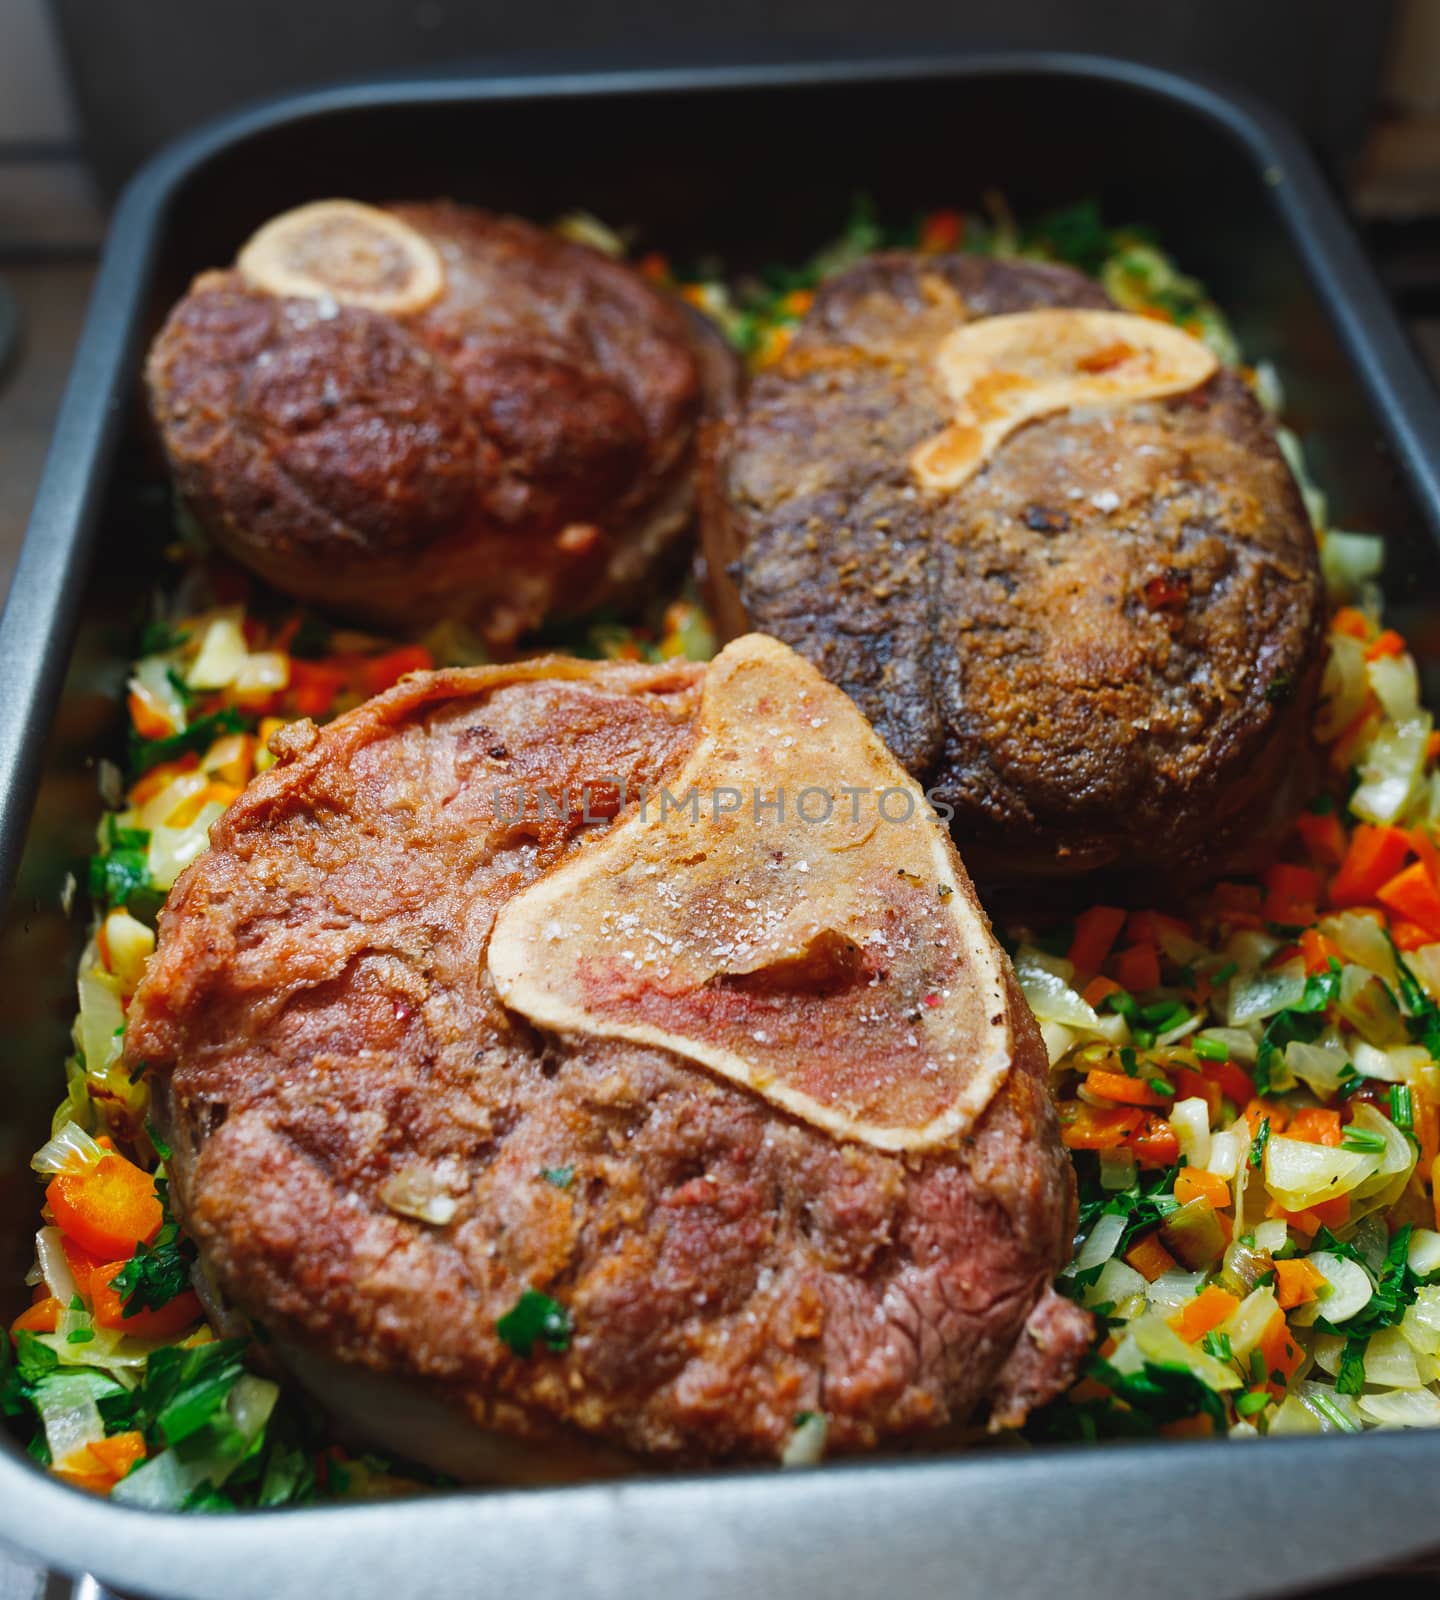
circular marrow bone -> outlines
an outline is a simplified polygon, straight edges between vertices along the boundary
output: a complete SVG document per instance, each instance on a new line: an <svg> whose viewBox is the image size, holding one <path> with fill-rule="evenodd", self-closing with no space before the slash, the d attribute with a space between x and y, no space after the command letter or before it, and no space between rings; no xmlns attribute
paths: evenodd
<svg viewBox="0 0 1440 1600"><path fill-rule="evenodd" d="M729 645L706 670L695 749L675 778L592 845L509 902L496 920L488 951L489 972L504 1003L541 1026L565 1035L611 1037L662 1047L717 1072L833 1136L888 1150L934 1150L962 1136L988 1105L1013 1065L1015 1038L1005 964L946 831L917 785L894 760L851 702L784 644L751 634Z"/></svg>
<svg viewBox="0 0 1440 1600"><path fill-rule="evenodd" d="M390 213L350 200L325 200L292 209L266 222L245 244L236 260L240 272L252 285L280 297L324 299L392 315L416 313L439 299L445 285L444 266L432 242Z"/></svg>
<svg viewBox="0 0 1440 1600"><path fill-rule="evenodd" d="M978 472L1013 431L1037 417L1084 406L1110 406L1186 392L1212 377L1219 363L1206 345L1177 328L1148 317L1101 310L1050 308L981 318L957 328L940 342L933 359L940 385L955 407L951 424L913 451L910 465L923 488L953 491Z"/></svg>

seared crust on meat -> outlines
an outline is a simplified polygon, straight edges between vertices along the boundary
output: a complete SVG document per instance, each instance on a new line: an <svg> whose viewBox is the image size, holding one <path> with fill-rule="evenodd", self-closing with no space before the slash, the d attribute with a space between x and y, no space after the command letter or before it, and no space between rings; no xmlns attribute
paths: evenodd
<svg viewBox="0 0 1440 1600"><path fill-rule="evenodd" d="M714 331L623 264L525 222L446 203L388 208L436 248L445 266L445 293L422 311L396 316L326 299L277 298L233 270L201 274L151 347L146 375L153 412L180 496L201 525L228 551L281 589L322 606L379 623L420 624L440 616L463 616L500 647L549 616L623 598L691 517L698 424L727 405L735 387L733 360Z"/></svg>
<svg viewBox="0 0 1440 1600"><path fill-rule="evenodd" d="M1088 1318L1037 1311L1073 1237L1075 1189L1048 1094L1046 1052L1010 978L1017 1042L1013 1070L963 1142L923 1158L838 1141L729 1082L662 1050L606 1038L546 1036L498 1003L485 958L498 909L552 866L587 848L578 798L565 820L496 804L496 790L572 789L597 775L659 785L679 770L693 743L702 666L634 666L552 661L415 676L323 730L287 729L284 761L255 781L213 830L211 849L181 876L162 914L159 947L129 1014L127 1057L149 1065L181 1213L224 1291L283 1338L373 1374L421 1380L471 1422L542 1440L575 1429L628 1449L679 1459L775 1457L804 1409L827 1414L831 1449L849 1451L967 1419L995 1393L1007 1423L1067 1385L1087 1344ZM496 1336L496 1323L528 1286L553 1295L574 1317L570 1349L520 1357ZM433 1224L394 1213L380 1193L403 1173L453 1201Z"/></svg>
<svg viewBox="0 0 1440 1600"><path fill-rule="evenodd" d="M976 879L991 886L1111 870L1134 876L1153 897L1156 866L1170 887L1240 863L1291 816L1304 791L1308 727L1322 660L1323 600L1314 535L1271 425L1238 375L1225 370L1187 395L1049 416L1018 429L975 477L953 492L921 489L907 466L912 452L948 422L948 405L929 363L939 340L967 319L1053 306L1106 307L1107 297L1077 271L1035 263L894 254L872 257L825 283L785 358L755 381L734 427L713 430L704 481L706 550L726 631L755 626L788 641L854 698L905 765L955 811L954 834Z"/></svg>

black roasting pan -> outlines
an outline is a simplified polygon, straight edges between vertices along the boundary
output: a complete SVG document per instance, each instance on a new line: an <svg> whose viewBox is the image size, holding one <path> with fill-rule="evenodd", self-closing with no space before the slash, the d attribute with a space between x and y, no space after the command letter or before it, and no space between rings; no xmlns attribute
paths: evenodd
<svg viewBox="0 0 1440 1600"><path fill-rule="evenodd" d="M1274 361L1337 524L1386 536L1391 614L1440 691L1440 408L1345 221L1295 134L1262 109L1171 74L1109 60L1036 54L393 83L319 91L229 118L168 149L129 188L114 223L0 634L0 866L12 895L0 959L5 1041L0 1070L0 1314L14 1315L35 1224L36 1193L26 1165L58 1097L85 906L61 912L62 880L87 853L98 810L93 759L115 742L127 623L153 577L136 531L162 492L138 422L137 373L145 343L194 271L224 261L265 216L309 198L342 194L377 200L441 194L543 218L577 207L641 228L645 245L684 260L715 250L734 266L803 256L833 231L860 190L894 217L1003 190L1019 215L1095 194L1112 220L1144 220L1232 314L1247 353ZM684 1596L691 1600L800 1593L842 1600L996 1594L1223 1596L1277 1592L1407 1559L1439 1543L1440 1435L1381 1432L1361 1437L1029 1450L1003 1446L963 1456L913 1456L800 1471L689 1475L569 1488L451 1493L411 1502L202 1518L123 1510L57 1484L0 1438L0 1537L59 1569L91 1571L124 1593L204 1600L344 1594L357 1600L485 1595Z"/></svg>

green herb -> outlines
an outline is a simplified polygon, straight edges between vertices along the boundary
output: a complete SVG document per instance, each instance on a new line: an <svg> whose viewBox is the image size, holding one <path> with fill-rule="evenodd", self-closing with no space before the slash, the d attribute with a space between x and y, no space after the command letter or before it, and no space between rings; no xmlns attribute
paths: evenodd
<svg viewBox="0 0 1440 1600"><path fill-rule="evenodd" d="M1138 1002L1126 991L1119 990L1109 993L1101 999L1099 1010L1121 1014L1133 1026L1139 1012Z"/></svg>
<svg viewBox="0 0 1440 1600"><path fill-rule="evenodd" d="M160 763L170 761L190 751L201 752L222 735L244 731L245 718L232 706L199 716L184 729L163 739L151 740L142 739L131 730L129 745L130 778L132 782Z"/></svg>
<svg viewBox="0 0 1440 1600"><path fill-rule="evenodd" d="M575 1170L572 1164L560 1166L542 1168L540 1174L543 1180L560 1189L568 1189L573 1181Z"/></svg>
<svg viewBox="0 0 1440 1600"><path fill-rule="evenodd" d="M1265 1408L1269 1401L1269 1393L1252 1391L1241 1394L1235 1401L1235 1408L1238 1414L1243 1417L1249 1417L1257 1414Z"/></svg>
<svg viewBox="0 0 1440 1600"><path fill-rule="evenodd" d="M1345 1127L1341 1147L1344 1150L1357 1153L1374 1154L1382 1153L1386 1147L1386 1141L1384 1135L1377 1131L1352 1126Z"/></svg>
<svg viewBox="0 0 1440 1600"><path fill-rule="evenodd" d="M1229 1362L1234 1360L1234 1355L1230 1335L1218 1330L1212 1330L1205 1334L1201 1342L1203 1350L1214 1358L1222 1361Z"/></svg>
<svg viewBox="0 0 1440 1600"><path fill-rule="evenodd" d="M1135 1045L1142 1049L1150 1049L1155 1045L1156 1034L1151 1030L1135 1028L1132 1031L1132 1037Z"/></svg>
<svg viewBox="0 0 1440 1600"><path fill-rule="evenodd" d="M1294 1006L1284 1009L1271 1018L1260 1041L1253 1075L1257 1093L1263 1096L1270 1091L1272 1062L1290 1041L1311 1042L1324 1031L1326 1010L1338 998L1341 972L1340 964L1332 956L1327 970L1307 977L1301 999Z"/></svg>
<svg viewBox="0 0 1440 1600"><path fill-rule="evenodd" d="M1136 1051L1130 1046L1122 1046L1119 1052L1119 1057L1122 1069L1127 1076L1134 1077L1138 1074Z"/></svg>
<svg viewBox="0 0 1440 1600"><path fill-rule="evenodd" d="M172 1158L173 1150L163 1138L153 1123L147 1120L144 1125L146 1133L157 1155L162 1162L167 1162Z"/></svg>
<svg viewBox="0 0 1440 1600"><path fill-rule="evenodd" d="M1400 994L1407 1011L1406 1024L1412 1040L1422 1044L1433 1060L1440 1061L1440 1009L1424 989L1386 931L1386 937L1395 960Z"/></svg>
<svg viewBox="0 0 1440 1600"><path fill-rule="evenodd" d="M1293 696L1294 684L1292 677L1286 674L1276 674L1270 681L1265 690L1265 699L1272 704L1283 704Z"/></svg>
<svg viewBox="0 0 1440 1600"><path fill-rule="evenodd" d="M174 667L172 664L166 668L166 679L184 707L188 707L196 700L196 693Z"/></svg>
<svg viewBox="0 0 1440 1600"><path fill-rule="evenodd" d="M93 1328L75 1328L66 1334L66 1343L72 1345L81 1345L94 1341L95 1335Z"/></svg>
<svg viewBox="0 0 1440 1600"><path fill-rule="evenodd" d="M1170 1098L1174 1092L1171 1084L1164 1078L1158 1075L1146 1079L1147 1086L1159 1096Z"/></svg>
<svg viewBox="0 0 1440 1600"><path fill-rule="evenodd" d="M794 1414L792 1425L796 1428L802 1427L816 1418L817 1413L810 1410L803 1410Z"/></svg>
<svg viewBox="0 0 1440 1600"><path fill-rule="evenodd" d="M1229 1059L1229 1048L1221 1041L1201 1038L1192 1041L1192 1049L1199 1059L1215 1062L1222 1062Z"/></svg>
<svg viewBox="0 0 1440 1600"><path fill-rule="evenodd" d="M167 1181L160 1177L154 1185L162 1203L163 1224L151 1244L139 1243L133 1255L111 1281L111 1288L122 1300L124 1317L129 1318L145 1310L158 1310L189 1287L191 1264L196 1258L195 1246L183 1234L169 1210ZM161 1153L168 1159L167 1149Z"/></svg>
<svg viewBox="0 0 1440 1600"><path fill-rule="evenodd" d="M188 641L190 635L162 621L153 621L144 625L137 642L136 652L137 658L168 653L181 647Z"/></svg>
<svg viewBox="0 0 1440 1600"><path fill-rule="evenodd" d="M1338 1394L1357 1395L1363 1392L1365 1382L1364 1359L1368 1338L1350 1337L1347 1341L1342 1353L1335 1385Z"/></svg>
<svg viewBox="0 0 1440 1600"><path fill-rule="evenodd" d="M1414 1125L1412 1092L1408 1084L1394 1084L1390 1090L1390 1115L1392 1121L1399 1130L1406 1132L1412 1131Z"/></svg>
<svg viewBox="0 0 1440 1600"><path fill-rule="evenodd" d="M1114 1254L1122 1254L1136 1235L1160 1221L1179 1207L1172 1192L1179 1166L1149 1172L1137 1171L1135 1182L1125 1190L1109 1191L1100 1187L1098 1159L1091 1157L1077 1163L1080 1192L1080 1202L1077 1227L1080 1234L1087 1235L1102 1214L1119 1214L1127 1219Z"/></svg>
<svg viewBox="0 0 1440 1600"><path fill-rule="evenodd" d="M1209 977L1212 986L1218 987L1230 981L1238 971L1238 965L1234 960L1230 960Z"/></svg>
<svg viewBox="0 0 1440 1600"><path fill-rule="evenodd" d="M1321 1388L1317 1386L1307 1395L1305 1403L1342 1431L1353 1433L1362 1431L1358 1424Z"/></svg>
<svg viewBox="0 0 1440 1600"><path fill-rule="evenodd" d="M1342 1100L1348 1098L1358 1090L1366 1081L1354 1067L1352 1063L1346 1062L1339 1071L1337 1083L1337 1094Z"/></svg>
<svg viewBox="0 0 1440 1600"><path fill-rule="evenodd" d="M290 641L288 648L291 655L303 659L315 659L328 655L331 650L331 630L319 618L305 613Z"/></svg>
<svg viewBox="0 0 1440 1600"><path fill-rule="evenodd" d="M86 1308L83 1298L78 1293L73 1294L68 1305L68 1309L72 1311L84 1311Z"/></svg>
<svg viewBox="0 0 1440 1600"><path fill-rule="evenodd" d="M536 1343L540 1343L553 1352L562 1352L569 1348L573 1331L573 1324L567 1308L543 1293L527 1287L513 1308L497 1321L496 1330L501 1340L520 1356L529 1358Z"/></svg>
<svg viewBox="0 0 1440 1600"><path fill-rule="evenodd" d="M1264 1158L1264 1153L1270 1137L1270 1121L1268 1117L1264 1117L1261 1122L1251 1146L1248 1157L1249 1166L1256 1170L1260 1169Z"/></svg>
<svg viewBox="0 0 1440 1600"><path fill-rule="evenodd" d="M1408 1266L1408 1255L1413 1226L1408 1223L1401 1226L1391 1238L1370 1299L1357 1314L1338 1327L1319 1317L1313 1326L1324 1332L1343 1335L1361 1346L1370 1334L1400 1323L1406 1310L1415 1300L1422 1281ZM1353 1246L1341 1246L1339 1252L1364 1265L1364 1259ZM1340 1242L1327 1230L1323 1230L1324 1248L1336 1249ZM1322 1235L1317 1235L1316 1248L1322 1247Z"/></svg>

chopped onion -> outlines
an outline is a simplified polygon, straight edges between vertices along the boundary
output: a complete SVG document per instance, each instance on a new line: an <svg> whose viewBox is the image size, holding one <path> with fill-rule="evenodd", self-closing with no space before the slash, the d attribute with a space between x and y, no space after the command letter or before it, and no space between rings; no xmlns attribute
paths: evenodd
<svg viewBox="0 0 1440 1600"><path fill-rule="evenodd" d="M1039 1027L1042 1039L1046 1047L1049 1063L1052 1068L1058 1066L1065 1058L1076 1043L1078 1036L1074 1031L1058 1023L1047 1021L1041 1021Z"/></svg>
<svg viewBox="0 0 1440 1600"><path fill-rule="evenodd" d="M1317 1434L1323 1431L1321 1422L1315 1414L1293 1395L1287 1395L1271 1418L1268 1432L1273 1435L1296 1434Z"/></svg>
<svg viewBox="0 0 1440 1600"><path fill-rule="evenodd" d="M1363 1422L1353 1397L1340 1394L1331 1386L1307 1379L1300 1382L1295 1389L1296 1397L1318 1417L1323 1432L1360 1432L1363 1428ZM1338 1371L1338 1354L1335 1366ZM1336 1341L1343 1347L1343 1341Z"/></svg>
<svg viewBox="0 0 1440 1600"><path fill-rule="evenodd" d="M205 773L196 768L177 774L140 807L136 817L137 826L146 831L151 831L170 820L187 801L191 801L208 787L209 780Z"/></svg>
<svg viewBox="0 0 1440 1600"><path fill-rule="evenodd" d="M198 651L186 674L185 681L190 688L205 691L222 689L233 683L246 662L249 653L241 623L243 613L236 607L215 615L205 624Z"/></svg>
<svg viewBox="0 0 1440 1600"><path fill-rule="evenodd" d="M1145 1308L1149 1286L1143 1275L1117 1256L1112 1256L1104 1265L1094 1283L1081 1292L1081 1302L1088 1308L1106 1304L1114 1306L1116 1314L1123 1316L1142 1312Z"/></svg>
<svg viewBox="0 0 1440 1600"><path fill-rule="evenodd" d="M1192 1300L1205 1283L1207 1274L1201 1271L1191 1272L1167 1271L1150 1283L1146 1291L1146 1297L1152 1309L1172 1312Z"/></svg>
<svg viewBox="0 0 1440 1600"><path fill-rule="evenodd" d="M1411 1271L1421 1278L1428 1277L1440 1271L1440 1232L1426 1228L1414 1228L1410 1236L1407 1261Z"/></svg>
<svg viewBox="0 0 1440 1600"><path fill-rule="evenodd" d="M104 1424L98 1408L93 1383L83 1377L61 1375L48 1378L37 1393L35 1404L40 1414L52 1460L56 1466L64 1466L91 1444L105 1436Z"/></svg>
<svg viewBox="0 0 1440 1600"><path fill-rule="evenodd" d="M829 1423L822 1413L811 1412L795 1425L781 1453L780 1464L783 1469L818 1465L824 1458Z"/></svg>
<svg viewBox="0 0 1440 1600"><path fill-rule="evenodd" d="M1038 1020L1090 1031L1098 1029L1099 1018L1095 1011L1071 986L1067 979L1054 971L1051 959L1028 947L1022 947L1016 958L1015 971L1022 992Z"/></svg>
<svg viewBox="0 0 1440 1600"><path fill-rule="evenodd" d="M1405 1042L1408 1037L1403 1019L1390 988L1374 974L1358 967L1348 965L1342 970L1336 1009L1361 1035L1363 1040L1378 1048Z"/></svg>
<svg viewBox="0 0 1440 1600"><path fill-rule="evenodd" d="M1381 1156L1345 1150L1272 1135L1265 1149L1265 1176L1267 1188L1287 1211L1303 1211L1313 1204L1347 1194L1376 1174L1380 1166Z"/></svg>
<svg viewBox="0 0 1440 1600"><path fill-rule="evenodd" d="M121 1057L125 1017L119 982L99 965L92 945L83 957L77 981L79 1004L76 1033L89 1078L93 1081L101 1079Z"/></svg>
<svg viewBox="0 0 1440 1600"><path fill-rule="evenodd" d="M1440 1427L1440 1398L1426 1388L1410 1389L1401 1388L1378 1394L1363 1394L1357 1399L1358 1408L1365 1417L1381 1426L1404 1427Z"/></svg>
<svg viewBox="0 0 1440 1600"><path fill-rule="evenodd" d="M1349 801L1350 810L1357 816L1376 824L1393 824L1400 819L1420 785L1424 769L1426 747L1434 723L1427 713L1399 723L1384 723L1371 741L1360 766L1360 783Z"/></svg>
<svg viewBox="0 0 1440 1600"><path fill-rule="evenodd" d="M1400 1327L1407 1341L1417 1353L1431 1358L1440 1356L1440 1287L1432 1286L1419 1289L1414 1303L1406 1309Z"/></svg>
<svg viewBox="0 0 1440 1600"><path fill-rule="evenodd" d="M1355 1188L1356 1200L1380 1195L1382 1205L1388 1207L1404 1187L1417 1161L1417 1149L1400 1129L1367 1102L1357 1099L1352 1104L1352 1127L1376 1135L1386 1142L1375 1173Z"/></svg>
<svg viewBox="0 0 1440 1600"><path fill-rule="evenodd" d="M183 730L187 724L186 710L184 697L171 679L172 661L165 654L144 657L138 662L129 687L162 713L175 731Z"/></svg>
<svg viewBox="0 0 1440 1600"><path fill-rule="evenodd" d="M1231 984L1228 999L1228 1023L1232 1028L1253 1019L1263 1019L1296 1004L1303 998L1305 985L1304 975L1288 965L1280 969L1253 973L1236 977Z"/></svg>
<svg viewBox="0 0 1440 1600"><path fill-rule="evenodd" d="M1415 718L1420 712L1418 675L1414 658L1407 654L1381 656L1367 663L1366 669L1371 688L1380 702L1387 717L1396 722L1403 722Z"/></svg>
<svg viewBox="0 0 1440 1600"><path fill-rule="evenodd" d="M1168 1119L1176 1134L1181 1152L1191 1166L1208 1170L1211 1144L1208 1104L1203 1098L1193 1097L1175 1102Z"/></svg>
<svg viewBox="0 0 1440 1600"><path fill-rule="evenodd" d="M1320 691L1320 702L1314 726L1317 738L1324 742L1332 741L1349 725L1364 707L1369 690L1365 659L1365 645L1359 640L1344 634L1332 633Z"/></svg>
<svg viewBox="0 0 1440 1600"><path fill-rule="evenodd" d="M437 1226L444 1226L453 1220L458 1210L458 1200L445 1191L442 1179L432 1169L415 1163L389 1176L379 1188L379 1199L393 1212Z"/></svg>
<svg viewBox="0 0 1440 1600"><path fill-rule="evenodd" d="M1210 1356L1198 1345L1189 1345L1158 1315L1147 1314L1133 1322L1111 1358L1112 1365L1122 1372L1138 1371L1147 1361L1168 1367L1186 1369L1210 1388L1219 1391L1242 1387L1242 1380L1232 1367Z"/></svg>
<svg viewBox="0 0 1440 1600"><path fill-rule="evenodd" d="M184 869L208 849L210 828L224 813L226 807L217 801L210 801L201 807L192 821L182 828L175 829L162 825L152 830L148 856L148 871L156 887L167 890L171 888Z"/></svg>
<svg viewBox="0 0 1440 1600"><path fill-rule="evenodd" d="M1241 1142L1239 1136L1231 1130L1211 1134L1209 1156L1205 1170L1228 1181L1235 1179L1241 1157Z"/></svg>
<svg viewBox="0 0 1440 1600"><path fill-rule="evenodd" d="M1398 1327L1383 1328L1369 1337L1364 1356L1364 1368L1366 1381L1381 1387L1412 1389L1420 1388L1422 1383L1415 1352Z"/></svg>
<svg viewBox="0 0 1440 1600"><path fill-rule="evenodd" d="M1384 542L1376 536L1326 529L1321 546L1321 567L1328 590L1339 599L1352 596L1366 583L1379 577L1384 565Z"/></svg>
<svg viewBox="0 0 1440 1600"><path fill-rule="evenodd" d="M1138 1162L1134 1152L1124 1148L1102 1150L1099 1154L1099 1179L1101 1188L1113 1192L1127 1190L1134 1185L1138 1172Z"/></svg>
<svg viewBox="0 0 1440 1600"><path fill-rule="evenodd" d="M1267 1287L1253 1289L1222 1325L1222 1329L1229 1336L1233 1353L1243 1361L1247 1360L1251 1351L1256 1345L1279 1308L1273 1290Z"/></svg>
<svg viewBox="0 0 1440 1600"><path fill-rule="evenodd" d="M1307 1043L1293 1039L1285 1046L1284 1061L1291 1072L1319 1095L1333 1094L1338 1090L1344 1068L1350 1063L1347 1053L1337 1046Z"/></svg>
<svg viewBox="0 0 1440 1600"><path fill-rule="evenodd" d="M1359 1263L1326 1251L1315 1251L1306 1258L1325 1279L1328 1290L1320 1299L1317 1312L1329 1322L1337 1324L1348 1320L1364 1309L1372 1296L1374 1285L1368 1272Z"/></svg>
<svg viewBox="0 0 1440 1600"><path fill-rule="evenodd" d="M1117 1213L1102 1213L1095 1221L1089 1233L1077 1251L1073 1265L1077 1271L1083 1271L1099 1265L1114 1255L1126 1225L1126 1217Z"/></svg>
<svg viewBox="0 0 1440 1600"><path fill-rule="evenodd" d="M1196 1043L1202 1040L1224 1046L1230 1058L1240 1063L1249 1064L1256 1060L1258 1052L1258 1042L1250 1033L1240 1028L1213 1027L1204 1029L1196 1034Z"/></svg>
<svg viewBox="0 0 1440 1600"><path fill-rule="evenodd" d="M268 651L251 653L241 665L233 680L233 692L240 697L266 696L284 691L288 687L290 678L290 657L283 652Z"/></svg>
<svg viewBox="0 0 1440 1600"><path fill-rule="evenodd" d="M1317 1367L1331 1376L1337 1376L1347 1341L1344 1336L1329 1334L1315 1334L1310 1343L1310 1353Z"/></svg>
<svg viewBox="0 0 1440 1600"><path fill-rule="evenodd" d="M1412 1082L1416 1073L1430 1060L1428 1053L1420 1046L1394 1045L1381 1049L1362 1040L1356 1043L1352 1052L1352 1065L1360 1076L1390 1083Z"/></svg>
<svg viewBox="0 0 1440 1600"><path fill-rule="evenodd" d="M36 1235L36 1254L41 1276L50 1294L67 1307L77 1293L77 1285L63 1249L63 1235L58 1227L47 1225L39 1229Z"/></svg>
<svg viewBox="0 0 1440 1600"><path fill-rule="evenodd" d="M1320 933L1338 948L1345 961L1356 964L1378 975L1393 988L1396 984L1397 974L1394 953L1382 927L1375 919L1347 910L1323 918L1318 925Z"/></svg>
<svg viewBox="0 0 1440 1600"><path fill-rule="evenodd" d="M92 1136L72 1121L68 1121L31 1159L30 1166L35 1172L48 1176L80 1171L99 1162L106 1152Z"/></svg>
<svg viewBox="0 0 1440 1600"><path fill-rule="evenodd" d="M1283 1249L1288 1241L1288 1226L1282 1219L1268 1219L1256 1225L1253 1232L1257 1249L1268 1252L1273 1256Z"/></svg>

